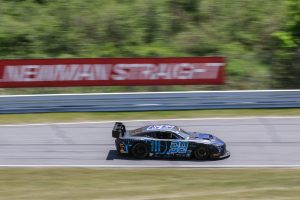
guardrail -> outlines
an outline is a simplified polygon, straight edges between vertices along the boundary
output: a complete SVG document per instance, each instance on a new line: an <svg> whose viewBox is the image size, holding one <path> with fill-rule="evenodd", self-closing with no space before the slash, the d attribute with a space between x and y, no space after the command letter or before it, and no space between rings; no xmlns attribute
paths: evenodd
<svg viewBox="0 0 300 200"><path fill-rule="evenodd" d="M0 96L0 113L30 113L53 112L83 112L106 111L143 111L166 110L181 110L204 109L218 109L241 108L300 108L300 90L261 90L259 91L208 91L200 92L196 91L186 92L166 92L144 93L126 93L72 94L38 95L6 95Z"/></svg>

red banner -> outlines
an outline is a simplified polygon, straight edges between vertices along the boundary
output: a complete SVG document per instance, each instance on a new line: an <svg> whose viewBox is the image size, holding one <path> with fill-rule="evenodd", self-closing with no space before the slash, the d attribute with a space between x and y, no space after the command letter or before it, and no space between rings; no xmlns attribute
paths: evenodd
<svg viewBox="0 0 300 200"><path fill-rule="evenodd" d="M110 58L76 59L30 59L8 60L0 60L0 87L53 87L76 86L102 86L131 85L182 85L205 84L224 84L224 75L225 59L221 57L183 57L181 58Z"/></svg>

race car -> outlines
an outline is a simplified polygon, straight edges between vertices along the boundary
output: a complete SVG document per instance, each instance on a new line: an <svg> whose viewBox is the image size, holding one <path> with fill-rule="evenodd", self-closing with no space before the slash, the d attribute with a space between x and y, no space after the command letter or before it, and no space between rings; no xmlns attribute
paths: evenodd
<svg viewBox="0 0 300 200"><path fill-rule="evenodd" d="M226 158L230 156L230 152L226 148L226 144L221 140L215 136L206 133L192 132L188 132L176 126L167 124L149 125L133 130L126 130L125 125L121 122L116 122L112 131L112 137L115 138L115 143L117 151L120 155L134 156L137 159L144 159L148 157L175 158L193 158L198 160L217 159Z"/></svg>

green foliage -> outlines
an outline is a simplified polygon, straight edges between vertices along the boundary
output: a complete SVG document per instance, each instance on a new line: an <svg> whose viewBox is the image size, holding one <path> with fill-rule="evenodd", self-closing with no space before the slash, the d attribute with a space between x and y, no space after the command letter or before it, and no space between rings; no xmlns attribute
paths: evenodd
<svg viewBox="0 0 300 200"><path fill-rule="evenodd" d="M91 57L140 57L181 56L204 56L219 55L227 57L228 65L228 86L220 86L215 89L235 88L244 89L254 89L276 87L299 87L298 79L299 75L298 59L300 38L300 0L273 0L269 1L249 0L154 0L59 0L0 0L0 58L14 58ZM280 79L287 78L292 81L287 85ZM286 73L281 73L282 69L288 69Z"/></svg>
<svg viewBox="0 0 300 200"><path fill-rule="evenodd" d="M282 30L278 31L273 34L274 38L277 43L277 49L274 53L274 57L276 57L274 64L273 75L275 79L274 83L274 87L280 88L284 87L285 88L299 88L300 84L300 78L299 80L300 74L300 0L285 0L284 2L287 8L287 23L282 28Z"/></svg>

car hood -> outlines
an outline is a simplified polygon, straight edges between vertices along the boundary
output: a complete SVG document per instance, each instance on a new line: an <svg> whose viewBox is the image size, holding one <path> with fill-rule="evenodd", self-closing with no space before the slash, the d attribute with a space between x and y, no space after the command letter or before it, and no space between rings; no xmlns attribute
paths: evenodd
<svg viewBox="0 0 300 200"><path fill-rule="evenodd" d="M223 145L224 143L224 142L215 136L207 133L193 132L191 133L190 134L189 139L192 140L206 141L210 143L213 143L217 145Z"/></svg>
<svg viewBox="0 0 300 200"><path fill-rule="evenodd" d="M190 132L190 137L188 138L193 139L203 139L210 140L214 138L214 136L210 134L197 132L192 132L191 134Z"/></svg>

